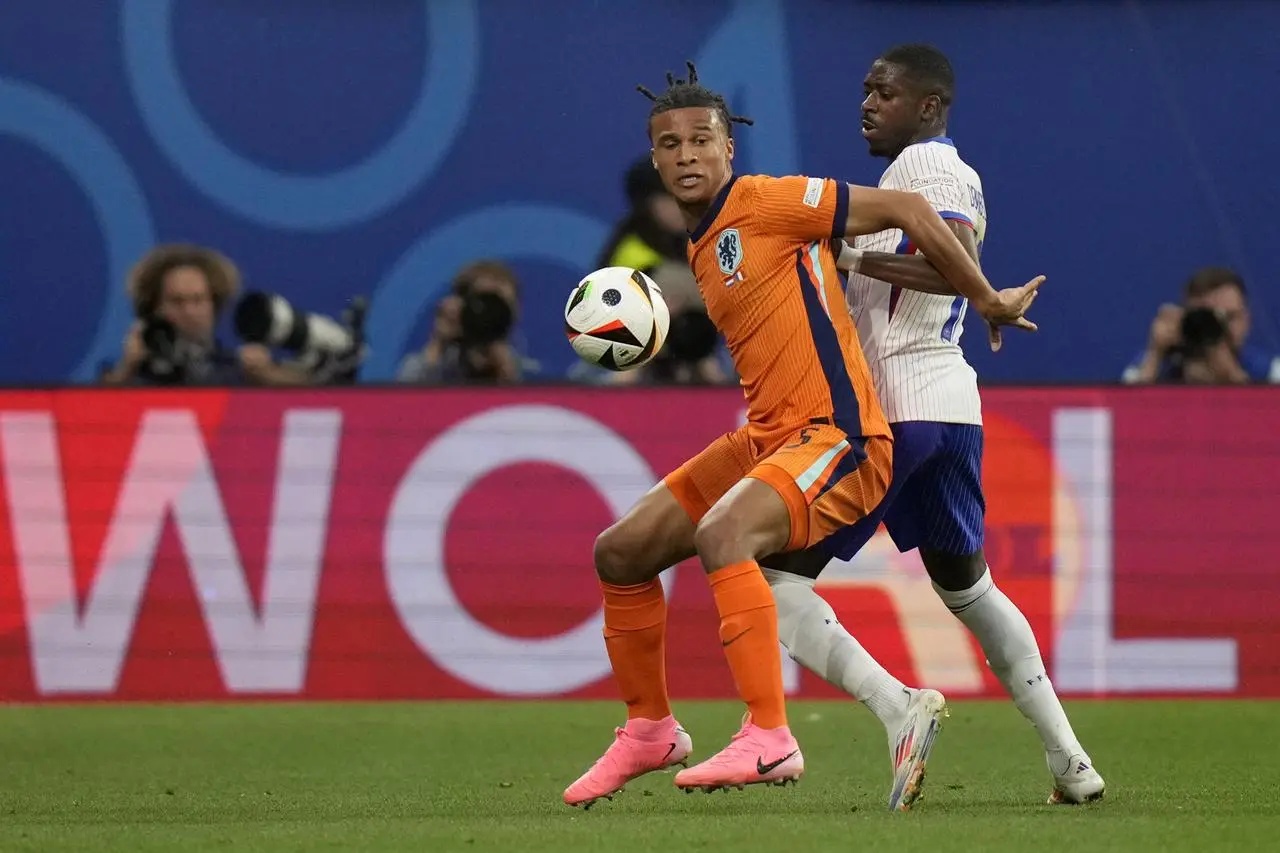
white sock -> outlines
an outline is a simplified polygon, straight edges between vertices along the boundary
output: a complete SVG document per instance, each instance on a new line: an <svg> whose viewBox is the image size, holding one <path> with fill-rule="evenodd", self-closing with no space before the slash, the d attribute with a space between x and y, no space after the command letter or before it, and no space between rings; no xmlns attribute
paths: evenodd
<svg viewBox="0 0 1280 853"><path fill-rule="evenodd" d="M780 640L794 659L813 672L862 702L892 731L896 730L905 716L911 693L903 684L887 672L840 624L832 608L813 588L814 580L774 570L762 569L770 584L776 604Z"/></svg>
<svg viewBox="0 0 1280 853"><path fill-rule="evenodd" d="M994 583L988 569L972 588L955 593L933 586L944 603L966 626L978 640L993 671L1009 693L1018 709L1036 728L1047 752L1061 763L1074 754L1083 752L1050 681L1031 627L1020 610Z"/></svg>

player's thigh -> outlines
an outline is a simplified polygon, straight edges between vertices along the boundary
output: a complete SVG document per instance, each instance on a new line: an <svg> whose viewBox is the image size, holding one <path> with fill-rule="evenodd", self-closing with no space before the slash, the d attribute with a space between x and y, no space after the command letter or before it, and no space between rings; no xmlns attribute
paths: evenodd
<svg viewBox="0 0 1280 853"><path fill-rule="evenodd" d="M710 509L699 524L695 536L695 545L705 570L711 572L735 563L758 559L784 550L790 534L789 510L785 500L775 487L751 475L740 480Z"/></svg>
<svg viewBox="0 0 1280 853"><path fill-rule="evenodd" d="M807 427L798 432L758 464L748 476L770 485L782 499L788 511L789 535L782 550L791 551L811 546L839 528L857 523L871 514L887 493L892 466L892 441L888 437L852 438L836 427L824 424Z"/></svg>
<svg viewBox="0 0 1280 853"><path fill-rule="evenodd" d="M979 565L985 565L981 555L984 537L985 505L981 477L983 438L980 425L935 424L942 437L938 450L913 475L886 514L885 525L898 548L903 551L919 548L932 578L945 588L968 588L978 577L970 577Z"/></svg>
<svg viewBox="0 0 1280 853"><path fill-rule="evenodd" d="M696 555L694 534L698 524L711 506L738 481L750 466L750 445L743 430L722 436L655 486L632 508L596 539L595 560L598 575L606 582L622 585L644 583L670 566Z"/></svg>

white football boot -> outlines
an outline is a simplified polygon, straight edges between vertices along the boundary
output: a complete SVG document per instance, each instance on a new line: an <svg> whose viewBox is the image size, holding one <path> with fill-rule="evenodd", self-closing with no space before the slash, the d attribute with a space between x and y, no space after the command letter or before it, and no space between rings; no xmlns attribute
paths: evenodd
<svg viewBox="0 0 1280 853"><path fill-rule="evenodd" d="M1105 782L1099 773L1094 769L1091 759L1085 754L1072 754L1064 767L1060 759L1057 763L1052 756L1046 754L1046 761L1054 779L1054 788L1048 799L1049 804L1079 805L1099 800L1103 797L1105 790Z"/></svg>
<svg viewBox="0 0 1280 853"><path fill-rule="evenodd" d="M889 810L894 811L907 811L921 798L927 761L941 726L941 719L948 715L945 698L939 691L923 689L912 691L913 695L908 705L906 718L896 732L891 732L889 742L890 756L894 772L894 781L889 800Z"/></svg>

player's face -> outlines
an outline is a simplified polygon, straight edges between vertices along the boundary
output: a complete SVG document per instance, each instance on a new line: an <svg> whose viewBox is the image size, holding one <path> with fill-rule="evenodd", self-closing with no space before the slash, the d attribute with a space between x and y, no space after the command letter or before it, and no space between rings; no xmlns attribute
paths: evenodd
<svg viewBox="0 0 1280 853"><path fill-rule="evenodd" d="M733 142L718 112L707 108L681 108L667 111L652 118L650 129L653 161L664 185L686 213L699 217L728 180L734 149Z"/></svg>
<svg viewBox="0 0 1280 853"><path fill-rule="evenodd" d="M913 142L933 116L929 98L922 98L911 86L898 66L878 60L874 64L864 80L864 100L862 104L862 131L872 156L895 158L905 147Z"/></svg>

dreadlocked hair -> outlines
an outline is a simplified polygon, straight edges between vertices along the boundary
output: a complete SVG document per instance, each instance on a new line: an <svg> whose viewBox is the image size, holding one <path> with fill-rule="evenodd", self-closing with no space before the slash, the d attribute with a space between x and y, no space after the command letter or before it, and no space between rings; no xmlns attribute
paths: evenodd
<svg viewBox="0 0 1280 853"><path fill-rule="evenodd" d="M642 85L637 85L637 90L654 103L649 118L674 109L689 108L707 108L716 112L723 122L728 134L732 138L732 124L753 125L752 119L731 113L723 96L705 87L698 82L697 71L693 62L687 60L688 78L684 80L678 79L670 72L666 73L667 89L659 95Z"/></svg>

